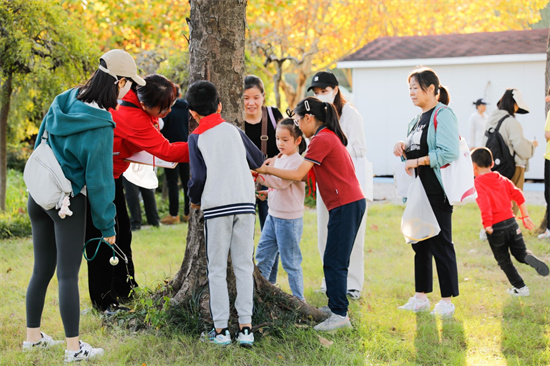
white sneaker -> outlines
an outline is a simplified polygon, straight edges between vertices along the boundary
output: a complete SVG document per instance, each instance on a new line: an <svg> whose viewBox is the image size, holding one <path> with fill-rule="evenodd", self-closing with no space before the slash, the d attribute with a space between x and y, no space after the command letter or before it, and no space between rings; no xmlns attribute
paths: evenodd
<svg viewBox="0 0 550 366"><path fill-rule="evenodd" d="M41 332L42 337L39 341L35 342L31 342L25 341L23 343L23 350L26 351L36 348L47 348L63 343L63 341L55 340L50 336L46 334Z"/></svg>
<svg viewBox="0 0 550 366"><path fill-rule="evenodd" d="M245 347L249 348L253 346L254 342L254 335L249 327L243 327L238 333L236 340L239 344L241 347Z"/></svg>
<svg viewBox="0 0 550 366"><path fill-rule="evenodd" d="M453 316L455 310L455 306L451 303L446 301L440 300L435 306L432 312L430 313L433 315L439 315L443 317L449 317Z"/></svg>
<svg viewBox="0 0 550 366"><path fill-rule="evenodd" d="M524 296L529 296L530 294L529 288L526 286L523 287L518 289L514 287L510 289L507 290L507 291L510 295L519 297Z"/></svg>
<svg viewBox="0 0 550 366"><path fill-rule="evenodd" d="M79 340L80 346L80 350L76 351L65 350L65 362L72 362L89 359L98 356L102 355L105 351L101 348L94 348L87 343Z"/></svg>
<svg viewBox="0 0 550 366"><path fill-rule="evenodd" d="M342 328L351 328L352 326L348 316L342 316L332 313L330 317L324 321L315 326L314 325L314 330L321 331L329 331Z"/></svg>
<svg viewBox="0 0 550 366"><path fill-rule="evenodd" d="M409 299L407 303L403 305L398 307L398 309L402 310L406 310L416 312L425 311L429 311L430 307L430 303L428 299L420 299L415 296L414 296L410 298Z"/></svg>
<svg viewBox="0 0 550 366"><path fill-rule="evenodd" d="M547 230L543 233L539 235L538 234L538 239L549 239L550 237L550 231L549 229L545 229Z"/></svg>
<svg viewBox="0 0 550 366"><path fill-rule="evenodd" d="M231 344L231 336L228 328L223 328L220 333L217 333L215 328L212 329L212 330L207 333L203 332L201 335L200 340L204 342L207 341L211 343L219 345L224 346Z"/></svg>

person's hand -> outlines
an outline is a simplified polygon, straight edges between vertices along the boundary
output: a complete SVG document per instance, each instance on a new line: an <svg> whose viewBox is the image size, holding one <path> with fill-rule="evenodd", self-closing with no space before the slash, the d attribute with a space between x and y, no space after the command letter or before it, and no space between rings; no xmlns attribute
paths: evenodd
<svg viewBox="0 0 550 366"><path fill-rule="evenodd" d="M108 237L104 237L103 240L112 245L115 244L116 240L116 235L115 235Z"/></svg>
<svg viewBox="0 0 550 366"><path fill-rule="evenodd" d="M491 234L493 233L493 229L492 226L487 226L489 227L485 227L485 229L486 233Z"/></svg>
<svg viewBox="0 0 550 366"><path fill-rule="evenodd" d="M194 209L200 210L201 206L193 203L191 203L190 206L193 210Z"/></svg>
<svg viewBox="0 0 550 366"><path fill-rule="evenodd" d="M533 230L535 226L533 222L529 216L522 218L522 222L524 227L528 230Z"/></svg>
<svg viewBox="0 0 550 366"><path fill-rule="evenodd" d="M257 191L256 193L256 197L262 201L265 201L268 197L268 192L267 190L263 190L261 191Z"/></svg>
<svg viewBox="0 0 550 366"><path fill-rule="evenodd" d="M406 148L406 144L402 141L399 141L395 144L393 152L395 156L400 157L404 155L404 152Z"/></svg>
<svg viewBox="0 0 550 366"><path fill-rule="evenodd" d="M413 175L414 169L418 167L418 160L416 159L411 159L406 161L405 166L406 173L411 176Z"/></svg>
<svg viewBox="0 0 550 366"><path fill-rule="evenodd" d="M262 166L254 170L258 173L263 174L267 174L267 168L273 160L273 158L269 158L265 160Z"/></svg>
<svg viewBox="0 0 550 366"><path fill-rule="evenodd" d="M535 148L538 147L539 144L537 140L533 140L532 143Z"/></svg>

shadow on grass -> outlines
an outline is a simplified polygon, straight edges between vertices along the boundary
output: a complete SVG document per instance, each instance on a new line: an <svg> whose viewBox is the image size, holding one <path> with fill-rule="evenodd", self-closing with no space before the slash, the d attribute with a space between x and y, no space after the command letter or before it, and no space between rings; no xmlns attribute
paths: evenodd
<svg viewBox="0 0 550 366"><path fill-rule="evenodd" d="M416 318L417 323L415 340L416 356L416 364L423 365L439 365L444 361L449 364L461 366L466 364L466 343L464 330L462 322L452 318L441 318L441 335L438 326L438 322L436 317L426 312L419 312Z"/></svg>
<svg viewBox="0 0 550 366"><path fill-rule="evenodd" d="M537 312L537 307L533 306L531 299L511 298L504 303L501 327L501 350L507 361L507 365L548 365L550 361L547 350L549 344L547 331L548 317L548 312Z"/></svg>

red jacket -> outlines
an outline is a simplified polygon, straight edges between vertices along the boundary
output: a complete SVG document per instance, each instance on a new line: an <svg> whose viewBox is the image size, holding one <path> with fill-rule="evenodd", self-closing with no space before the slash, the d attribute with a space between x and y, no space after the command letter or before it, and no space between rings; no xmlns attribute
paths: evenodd
<svg viewBox="0 0 550 366"><path fill-rule="evenodd" d="M128 167L130 163L123 160L138 152L144 150L157 157L163 160L178 162L189 162L189 152L187 142L179 142L171 143L158 131L158 118L152 117L141 108L139 100L135 92L130 90L123 99L139 107L137 108L119 105L116 110L111 109L110 111L116 124L114 131L113 158L113 174L115 179L119 177Z"/></svg>
<svg viewBox="0 0 550 366"><path fill-rule="evenodd" d="M478 196L476 201L480 209L484 228L514 217L511 201L515 201L518 206L526 202L523 194L508 178L504 177L497 172L490 172L476 177L474 181Z"/></svg>

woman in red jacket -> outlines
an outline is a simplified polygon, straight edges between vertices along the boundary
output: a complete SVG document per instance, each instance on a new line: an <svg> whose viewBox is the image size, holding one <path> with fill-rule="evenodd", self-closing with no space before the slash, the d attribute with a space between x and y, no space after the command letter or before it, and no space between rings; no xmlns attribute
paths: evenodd
<svg viewBox="0 0 550 366"><path fill-rule="evenodd" d="M114 201L117 213L116 219L117 245L126 256L126 260L120 260L118 264L112 266L109 260L113 255L112 250L105 245L101 245L95 259L88 262L88 276L90 296L95 308L102 311L114 312L120 309L119 304L129 297L133 288L138 286L135 278L131 247L131 237L130 222L125 201L122 180L122 174L130 164L126 159L138 152L143 150L163 160L178 162L189 162L189 156L187 142L170 143L159 131L159 118L163 118L171 111L171 107L177 98L176 86L162 75L153 74L145 77L146 85L142 86L133 85L116 110L112 109L110 111L116 124L114 131L113 156L113 173L116 190ZM100 237L100 234L90 221L87 226L86 240ZM86 248L88 258L93 257L99 243L94 241L88 244Z"/></svg>

